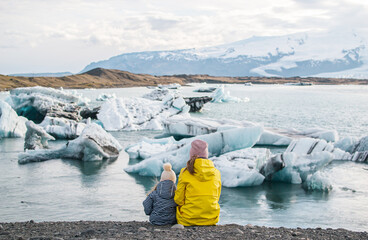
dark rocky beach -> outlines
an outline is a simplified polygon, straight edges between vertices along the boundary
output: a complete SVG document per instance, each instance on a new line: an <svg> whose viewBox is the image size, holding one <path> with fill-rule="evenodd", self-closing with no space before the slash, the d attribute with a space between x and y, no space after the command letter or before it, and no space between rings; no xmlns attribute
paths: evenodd
<svg viewBox="0 0 368 240"><path fill-rule="evenodd" d="M198 226L179 228L172 228L172 226L156 226L152 225L148 222L134 222L95 221L59 222L35 222L32 220L27 222L5 223L0 223L0 239L28 239L33 240L60 239L286 239L368 239L368 232L356 232L343 229L301 228L294 229L281 227L277 228L256 226L248 225L244 226L232 224L213 226Z"/></svg>

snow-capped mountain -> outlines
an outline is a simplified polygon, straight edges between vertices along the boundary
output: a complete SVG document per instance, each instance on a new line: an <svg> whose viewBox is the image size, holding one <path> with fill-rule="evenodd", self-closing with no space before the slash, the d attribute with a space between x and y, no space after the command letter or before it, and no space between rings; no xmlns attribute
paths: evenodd
<svg viewBox="0 0 368 240"><path fill-rule="evenodd" d="M362 36L352 32L325 32L323 33L302 33L284 36L264 37L253 37L249 39L213 47L167 51L156 51L129 53L118 55L107 60L91 63L81 71L85 72L98 67L110 69L117 69L137 73L144 73L156 75L189 74L207 74L217 76L276 76L280 77L303 76L339 77L360 78L368 78L368 44Z"/></svg>

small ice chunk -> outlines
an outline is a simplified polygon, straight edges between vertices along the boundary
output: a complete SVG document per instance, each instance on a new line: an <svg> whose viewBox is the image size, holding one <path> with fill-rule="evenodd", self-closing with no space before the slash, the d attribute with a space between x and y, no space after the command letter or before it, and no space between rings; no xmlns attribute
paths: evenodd
<svg viewBox="0 0 368 240"><path fill-rule="evenodd" d="M48 148L48 141L51 140L55 140L55 138L47 133L41 126L37 125L31 121L27 121L26 124L27 130L25 138L24 149L25 150L27 149L32 150L39 149Z"/></svg>
<svg viewBox="0 0 368 240"><path fill-rule="evenodd" d="M316 172L316 173L309 175L308 176L303 185L304 188L311 191L317 191L328 192L332 190L333 188L331 183L327 176L320 172Z"/></svg>
<svg viewBox="0 0 368 240"><path fill-rule="evenodd" d="M224 85L221 85L215 90L211 96L212 100L212 102L220 103L225 102L236 102L234 103L243 102L248 102L250 98L246 98L242 99L237 97L231 96L229 91L226 92L225 89Z"/></svg>
<svg viewBox="0 0 368 240"><path fill-rule="evenodd" d="M116 97L115 93L110 94L104 93L100 94L96 99L96 101L104 101L108 99L115 98L116 98Z"/></svg>

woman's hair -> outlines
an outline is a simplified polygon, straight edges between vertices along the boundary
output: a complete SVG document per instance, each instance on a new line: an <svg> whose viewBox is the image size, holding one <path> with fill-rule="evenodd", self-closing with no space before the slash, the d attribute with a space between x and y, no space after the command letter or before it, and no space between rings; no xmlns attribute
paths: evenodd
<svg viewBox="0 0 368 240"><path fill-rule="evenodd" d="M186 170L190 171L188 172L193 175L195 173L194 169L194 165L195 161L198 157L197 155L193 155L187 162L187 165L185 169L184 168L184 172Z"/></svg>

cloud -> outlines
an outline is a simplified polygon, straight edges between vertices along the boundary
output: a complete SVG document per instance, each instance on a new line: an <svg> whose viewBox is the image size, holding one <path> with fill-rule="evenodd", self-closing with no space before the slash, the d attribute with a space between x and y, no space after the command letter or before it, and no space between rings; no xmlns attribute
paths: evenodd
<svg viewBox="0 0 368 240"><path fill-rule="evenodd" d="M27 0L12 1L8 0L1 0L0 5L0 46L12 46L12 48L1 48L1 54L5 60L17 56L18 66L11 66L10 61L0 60L0 73L5 73L10 69L15 69L19 68L19 72L25 72L21 68L29 64L23 57L28 57L13 49L21 49L26 52L38 54L39 58L32 60L39 62L38 66L45 68L44 73L50 65L50 58L58 59L58 64L69 68L57 70L77 72L90 62L108 58L114 55L126 52L157 50L167 50L211 46L241 40L255 35L260 36L283 35L306 31L354 28L357 31L368 31L365 23L368 18L368 1L352 0L314 0L310 1L296 0L261 0L257 1L245 0L220 0L216 1L204 0L191 0L183 1L161 0L157 1L139 0L134 1L126 0L89 1L85 0L74 1L70 0L61 1ZM67 56L81 56L70 60ZM65 66L64 61L70 65Z"/></svg>
<svg viewBox="0 0 368 240"><path fill-rule="evenodd" d="M149 17L148 20L151 25L152 29L154 30L163 31L167 30L171 28L173 28L177 25L179 21L177 20L166 19L160 18Z"/></svg>

